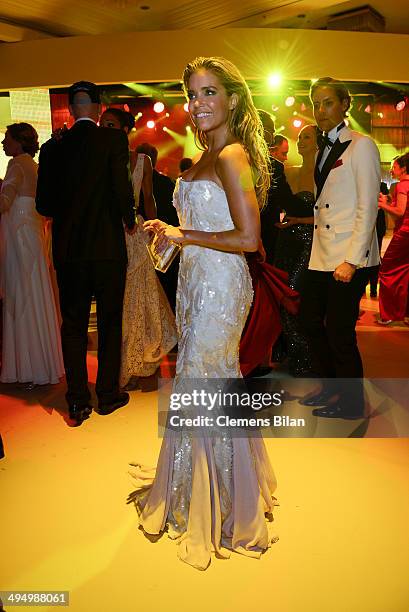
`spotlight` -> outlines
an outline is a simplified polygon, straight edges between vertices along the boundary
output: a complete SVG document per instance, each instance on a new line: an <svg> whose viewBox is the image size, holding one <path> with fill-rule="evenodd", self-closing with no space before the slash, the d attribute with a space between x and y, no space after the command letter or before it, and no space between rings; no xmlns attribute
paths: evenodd
<svg viewBox="0 0 409 612"><path fill-rule="evenodd" d="M268 85L272 88L276 88L277 87L281 84L282 80L282 78L280 74L278 73L274 73L269 75L267 81L268 81Z"/></svg>
<svg viewBox="0 0 409 612"><path fill-rule="evenodd" d="M147 128L149 129L153 129L155 126L155 122L153 120L149 120L146 125Z"/></svg>
<svg viewBox="0 0 409 612"><path fill-rule="evenodd" d="M170 115L169 113L166 113L165 116L166 117L168 118Z"/></svg>
<svg viewBox="0 0 409 612"><path fill-rule="evenodd" d="M186 131L189 132L191 132L191 126L189 125L186 126Z"/></svg>
<svg viewBox="0 0 409 612"><path fill-rule="evenodd" d="M407 101L406 98L401 98L395 105L395 109L400 112L404 110L406 106Z"/></svg>
<svg viewBox="0 0 409 612"><path fill-rule="evenodd" d="M365 107L364 112L369 113L371 113L372 109L371 105L369 104Z"/></svg>
<svg viewBox="0 0 409 612"><path fill-rule="evenodd" d="M381 112L379 112L377 113L378 117L382 119L384 116L385 115Z"/></svg>
<svg viewBox="0 0 409 612"><path fill-rule="evenodd" d="M163 112L165 107L163 103L161 102L156 102L153 107L154 112L158 113L162 113Z"/></svg>
<svg viewBox="0 0 409 612"><path fill-rule="evenodd" d="M167 130L169 129L165 126L163 126L162 130L165 132L169 131Z"/></svg>
<svg viewBox="0 0 409 612"><path fill-rule="evenodd" d="M124 110L127 112L131 111L130 110L129 106L127 105L129 104L124 104Z"/></svg>
<svg viewBox="0 0 409 612"><path fill-rule="evenodd" d="M185 112L189 112L188 106L188 102L186 102L183 107L183 108Z"/></svg>
<svg viewBox="0 0 409 612"><path fill-rule="evenodd" d="M136 116L138 118L142 117L142 112L138 112Z"/></svg>
<svg viewBox="0 0 409 612"><path fill-rule="evenodd" d="M300 128L302 125L302 121L299 119L294 119L293 122L293 126L296 128Z"/></svg>
<svg viewBox="0 0 409 612"><path fill-rule="evenodd" d="M295 97L291 95L286 98L285 103L286 106L289 107L293 106L295 102Z"/></svg>

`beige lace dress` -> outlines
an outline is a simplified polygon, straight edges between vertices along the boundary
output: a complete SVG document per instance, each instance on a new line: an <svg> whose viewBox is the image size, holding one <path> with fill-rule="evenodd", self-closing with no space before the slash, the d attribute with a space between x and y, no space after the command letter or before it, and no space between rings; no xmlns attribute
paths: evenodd
<svg viewBox="0 0 409 612"><path fill-rule="evenodd" d="M144 233L142 227L144 219L138 214L138 231L133 235L125 234L128 258L128 262L123 312L120 386L124 387L137 377L146 377L155 373L159 366L161 358L173 348L177 341L175 318L166 296L158 279L155 270L147 252ZM136 205L138 205L143 175L144 155L139 153L132 177Z"/></svg>

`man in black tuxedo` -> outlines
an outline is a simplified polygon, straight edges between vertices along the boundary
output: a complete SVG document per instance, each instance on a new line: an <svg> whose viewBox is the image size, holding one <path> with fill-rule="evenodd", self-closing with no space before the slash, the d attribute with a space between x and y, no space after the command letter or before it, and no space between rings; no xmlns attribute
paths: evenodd
<svg viewBox="0 0 409 612"><path fill-rule="evenodd" d="M69 109L76 122L59 140L50 140L42 146L40 151L36 205L38 213L53 219L53 257L58 279L62 320L61 335L68 390L66 395L71 417L79 425L91 412L86 361L88 324L92 297L96 298L98 334L98 371L96 385L100 414L108 414L129 402L129 394L119 392L119 379L122 321L122 307L125 283L127 258L124 229L129 233L136 232L134 201L128 166L129 157L127 137L123 131L97 127L101 104L98 89L93 83L81 81L69 87Z"/></svg>

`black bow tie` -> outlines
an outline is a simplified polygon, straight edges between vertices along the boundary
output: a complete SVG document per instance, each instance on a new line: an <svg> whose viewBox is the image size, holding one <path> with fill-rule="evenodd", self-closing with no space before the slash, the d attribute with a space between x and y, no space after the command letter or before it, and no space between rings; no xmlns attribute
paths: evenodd
<svg viewBox="0 0 409 612"><path fill-rule="evenodd" d="M327 134L323 133L322 133L319 138L319 146L320 150L322 150L326 147L327 147L331 148L334 144L334 141L333 141L329 138Z"/></svg>

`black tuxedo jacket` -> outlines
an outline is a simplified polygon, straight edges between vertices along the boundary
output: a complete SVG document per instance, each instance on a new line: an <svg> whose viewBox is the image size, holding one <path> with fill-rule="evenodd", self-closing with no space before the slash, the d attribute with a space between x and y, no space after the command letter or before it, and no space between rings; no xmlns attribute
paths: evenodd
<svg viewBox="0 0 409 612"><path fill-rule="evenodd" d="M134 197L129 172L129 157L128 142L124 132L107 128L100 128L91 120L78 121L59 141L51 139L42 146L40 151L36 203L37 212L53 219L53 255L55 267L68 262L107 260L127 261L123 222L131 229L135 223Z"/></svg>

